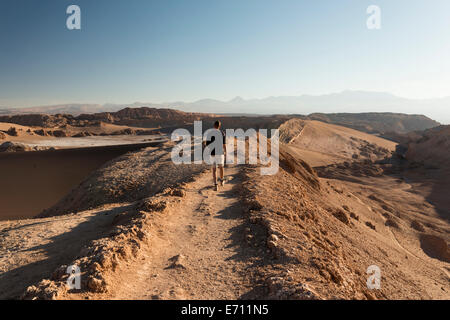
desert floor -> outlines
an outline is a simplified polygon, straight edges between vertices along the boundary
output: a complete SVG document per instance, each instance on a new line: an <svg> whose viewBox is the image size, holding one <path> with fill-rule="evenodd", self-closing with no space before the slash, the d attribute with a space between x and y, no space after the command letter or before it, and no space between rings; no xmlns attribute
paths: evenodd
<svg viewBox="0 0 450 320"><path fill-rule="evenodd" d="M7 182L0 185L0 263L0 299L338 299L450 299L450 293L450 217L448 197L449 183L447 172L441 169L411 168L381 164L375 161L391 155L396 143L353 130L316 122L291 121L285 124L280 152L280 170L275 176L260 176L261 165L228 166L225 171L229 181L217 192L213 191L210 169L204 165L175 165L171 160L172 142L160 142L7 154L0 154L0 176ZM81 267L82 290L67 290L65 268L74 264ZM381 290L367 289L367 267L377 265L382 271Z"/></svg>

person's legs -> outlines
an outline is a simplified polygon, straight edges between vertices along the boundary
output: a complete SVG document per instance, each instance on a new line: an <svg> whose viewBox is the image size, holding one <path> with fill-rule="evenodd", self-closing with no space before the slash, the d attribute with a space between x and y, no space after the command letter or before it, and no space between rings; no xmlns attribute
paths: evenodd
<svg viewBox="0 0 450 320"><path fill-rule="evenodd" d="M223 186L224 174L224 168L221 164L219 167L219 174L221 183Z"/></svg>
<svg viewBox="0 0 450 320"><path fill-rule="evenodd" d="M219 182L222 187L224 183L224 160L223 162L224 157L222 156L213 156L212 171L213 175L213 179L216 191L217 191L217 185L218 187L217 180L217 167L219 171Z"/></svg>
<svg viewBox="0 0 450 320"><path fill-rule="evenodd" d="M219 177L220 185L223 186L224 184L224 156L222 155L217 157L219 158L217 159L218 163L219 173Z"/></svg>
<svg viewBox="0 0 450 320"><path fill-rule="evenodd" d="M215 163L212 168L213 178L214 185L217 185L217 179L216 168Z"/></svg>

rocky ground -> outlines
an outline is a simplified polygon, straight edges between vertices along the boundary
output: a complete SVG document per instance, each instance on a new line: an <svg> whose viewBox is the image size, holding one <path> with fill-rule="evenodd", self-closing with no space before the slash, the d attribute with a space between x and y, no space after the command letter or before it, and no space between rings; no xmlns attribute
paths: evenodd
<svg viewBox="0 0 450 320"><path fill-rule="evenodd" d="M46 278L50 278L53 272L62 265L72 260L81 252L82 248L93 240L103 236L111 230L111 223L114 217L128 208L127 204L112 204L99 208L59 218L50 218L0 222L0 299L16 299L21 297L25 288Z"/></svg>

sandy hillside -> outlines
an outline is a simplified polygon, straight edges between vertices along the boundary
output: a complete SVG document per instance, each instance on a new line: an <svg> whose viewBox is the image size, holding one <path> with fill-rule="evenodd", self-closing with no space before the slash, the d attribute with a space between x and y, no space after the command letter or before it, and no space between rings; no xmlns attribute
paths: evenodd
<svg viewBox="0 0 450 320"><path fill-rule="evenodd" d="M450 126L443 126L423 132L421 138L407 144L407 151L405 155L407 170L405 175L413 185L420 189L430 203L436 204L440 204L440 208L439 212L444 219L450 220L450 185Z"/></svg>
<svg viewBox="0 0 450 320"><path fill-rule="evenodd" d="M391 151L395 150L395 143L376 136L341 126L315 121L296 119L292 119L280 125L280 140L291 147L293 152L314 166L346 161L350 159L375 159L389 156Z"/></svg>
<svg viewBox="0 0 450 320"><path fill-rule="evenodd" d="M450 164L450 126L441 126L424 132L421 138L408 144L408 150L406 154L408 161L419 163L421 162L427 165L442 169Z"/></svg>
<svg viewBox="0 0 450 320"><path fill-rule="evenodd" d="M420 131L439 126L439 123L423 115L394 113L387 113L372 112L368 113L333 113L329 114L319 113L313 113L308 116L309 119L322 121L327 123L331 123L351 128L360 131L371 133L384 134L389 132L404 133L408 133L414 131Z"/></svg>
<svg viewBox="0 0 450 320"><path fill-rule="evenodd" d="M409 185L400 175L386 174L379 175L376 168L366 171L371 166L364 162L359 169L364 174L356 175L355 183L339 178L320 178L320 185L306 181L303 175L297 173L311 170L308 166L282 149L282 169L277 176L261 177L255 169L249 171L249 192L254 198L255 218L264 225L269 225L278 237L276 254L291 262L284 265L286 273L280 272L280 281L290 288L305 282L324 298L365 298L410 299L433 299L450 297L450 251L448 247L450 226L441 216L442 203L431 205L421 190ZM367 291L365 283L367 277L365 268L375 264L382 270L383 278L382 291ZM334 171L342 171L342 176L348 175L355 179L353 172L344 166L338 166ZM293 280L286 281L286 274L292 275Z"/></svg>

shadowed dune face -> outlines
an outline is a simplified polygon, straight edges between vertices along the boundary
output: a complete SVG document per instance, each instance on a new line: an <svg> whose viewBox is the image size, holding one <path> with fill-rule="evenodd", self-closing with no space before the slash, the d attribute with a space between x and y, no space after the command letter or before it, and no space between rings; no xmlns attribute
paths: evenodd
<svg viewBox="0 0 450 320"><path fill-rule="evenodd" d="M426 131L422 134L421 138L414 142L409 143L406 158L412 162L423 163L428 166L438 169L448 167L450 164L450 126L443 126Z"/></svg>
<svg viewBox="0 0 450 320"><path fill-rule="evenodd" d="M447 242L443 239L437 236L432 235L422 234L420 237L421 248L426 254L432 258L435 258L445 262L450 262L450 251Z"/></svg>
<svg viewBox="0 0 450 320"><path fill-rule="evenodd" d="M21 153L0 154L0 175L1 179L0 188L0 220L9 220L33 217L54 204L79 184L93 171L97 169L107 162L130 151L139 149L150 144L134 145L110 147L102 147L77 149Z"/></svg>
<svg viewBox="0 0 450 320"><path fill-rule="evenodd" d="M407 150L405 154L407 169L405 176L420 190L426 195L428 201L434 205L438 209L441 216L448 221L450 221L450 197L448 196L450 192L450 126L446 125L431 129L420 133L420 137L406 143L403 147Z"/></svg>

